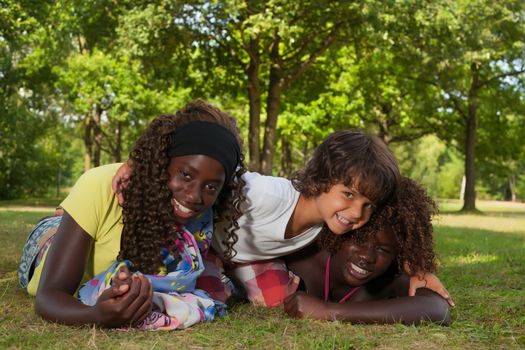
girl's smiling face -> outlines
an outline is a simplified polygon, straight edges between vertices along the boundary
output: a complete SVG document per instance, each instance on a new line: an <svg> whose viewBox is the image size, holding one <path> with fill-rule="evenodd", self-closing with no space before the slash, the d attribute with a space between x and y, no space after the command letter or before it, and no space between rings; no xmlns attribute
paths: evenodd
<svg viewBox="0 0 525 350"><path fill-rule="evenodd" d="M384 230L366 238L361 242L345 241L337 253L333 255L332 266L333 273L337 275L337 279L351 286L360 286L384 274L397 257L398 253L398 248L393 233L388 230Z"/></svg>
<svg viewBox="0 0 525 350"><path fill-rule="evenodd" d="M172 193L171 203L173 207L173 215L177 223L184 224L209 209L216 201L220 193L225 181L225 173L224 168L220 162L213 158L205 155L190 155L175 157L171 159L168 169L170 176L167 186Z"/></svg>

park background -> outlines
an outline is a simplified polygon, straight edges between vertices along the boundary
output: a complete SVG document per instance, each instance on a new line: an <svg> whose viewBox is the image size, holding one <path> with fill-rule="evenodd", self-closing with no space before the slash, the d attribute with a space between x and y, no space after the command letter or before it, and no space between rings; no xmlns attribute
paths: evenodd
<svg viewBox="0 0 525 350"><path fill-rule="evenodd" d="M77 333L69 328L45 323L31 313L31 299L16 289L16 262L30 226L57 205L84 170L103 164L125 160L132 144L151 119L161 113L173 113L191 99L203 98L235 116L244 138L249 169L287 177L305 164L313 149L333 130L358 128L381 137L395 153L404 174L422 183L441 205L442 215L436 222L436 244L442 268L440 275L460 306L454 312L455 321L451 328L371 327L291 321L275 311L261 311L242 306L229 319L209 328L213 335L205 340L208 324L196 328L198 346L213 347L222 342L222 327L233 327L229 335L248 339L222 343L226 347L279 347L274 332L281 334L286 348L390 347L397 348L416 346L503 348L525 346L524 261L525 237L525 155L525 1L517 0L485 1L481 0L294 1L110 0L0 0L0 247L0 293L5 314L0 317L1 342L8 347L33 346L39 342L32 332L52 334L44 347L97 346L97 341L115 348L126 338L89 327ZM168 338L134 334L127 346L152 347ZM176 337L190 348L193 331ZM290 338L287 326L300 334ZM333 335L344 330L355 334ZM22 323L23 332L15 332Z"/></svg>

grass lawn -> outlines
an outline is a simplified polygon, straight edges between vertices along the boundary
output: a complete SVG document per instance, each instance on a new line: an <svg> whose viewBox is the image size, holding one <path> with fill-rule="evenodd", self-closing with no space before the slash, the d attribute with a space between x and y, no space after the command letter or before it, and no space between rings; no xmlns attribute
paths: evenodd
<svg viewBox="0 0 525 350"><path fill-rule="evenodd" d="M478 207L485 212L478 215L464 215L452 213L460 205L455 202L442 202L442 215L436 220L435 241L440 260L440 276L457 304L452 313L453 323L449 328L429 324L418 327L398 325L377 326L290 319L279 309L263 309L244 304L233 306L226 318L205 324L200 324L187 330L170 332L147 332L106 330L94 327L72 327L57 325L44 321L33 313L33 300L18 285L16 273L20 252L30 229L39 218L52 212L54 201L30 205L26 202L0 202L0 349L73 349L164 349L168 348L195 349L219 348L224 349L242 349L246 348L267 349L283 348L289 349L525 349L525 204L480 202Z"/></svg>

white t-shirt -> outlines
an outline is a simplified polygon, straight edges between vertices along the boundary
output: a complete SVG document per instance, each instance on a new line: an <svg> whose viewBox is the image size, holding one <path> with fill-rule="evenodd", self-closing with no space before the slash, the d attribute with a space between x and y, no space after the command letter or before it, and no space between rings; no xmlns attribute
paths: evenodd
<svg viewBox="0 0 525 350"><path fill-rule="evenodd" d="M285 255L296 251L311 243L319 233L323 225L313 226L297 236L288 239L284 238L286 227L299 199L299 192L294 189L290 181L284 178L261 175L257 173L248 172L243 177L246 182L244 189L246 201L241 208L243 215L237 220L240 227L236 232L238 240L233 247L237 253L232 261L242 263L271 259ZM228 237L224 231L225 222L221 222L217 226L213 236L212 247L220 256L226 251L226 247L222 242Z"/></svg>

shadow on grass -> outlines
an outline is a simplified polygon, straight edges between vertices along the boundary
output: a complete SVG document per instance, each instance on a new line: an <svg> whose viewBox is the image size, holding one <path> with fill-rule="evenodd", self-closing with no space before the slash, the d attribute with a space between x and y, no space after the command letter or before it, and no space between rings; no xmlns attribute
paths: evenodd
<svg viewBox="0 0 525 350"><path fill-rule="evenodd" d="M33 207L56 207L61 203L64 198L63 197L57 198L30 198L22 199L4 200L0 200L0 207L18 206Z"/></svg>
<svg viewBox="0 0 525 350"><path fill-rule="evenodd" d="M525 243L525 235L518 235L511 233L500 232L492 230L438 225L435 228L435 236L438 250L447 249L441 252L448 257L452 256L456 253L472 252L483 253L492 253L515 252L517 257L524 258L523 250Z"/></svg>

